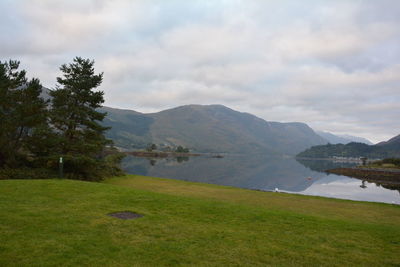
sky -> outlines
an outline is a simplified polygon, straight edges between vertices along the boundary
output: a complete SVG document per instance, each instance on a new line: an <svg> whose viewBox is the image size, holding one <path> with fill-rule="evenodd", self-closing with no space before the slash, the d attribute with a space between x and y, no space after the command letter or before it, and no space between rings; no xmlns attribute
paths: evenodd
<svg viewBox="0 0 400 267"><path fill-rule="evenodd" d="M236 110L253 114L268 121L291 122L304 122L314 129L339 134L349 134L366 138L374 142L386 140L400 133L400 1L396 0L274 1L262 0L167 0L64 0L0 0L0 61L13 59L21 61L21 68L27 70L29 77L38 77L46 88L56 88L56 77L61 76L59 67L78 56L95 60L96 72L104 72L104 80L99 89L105 92L105 106L129 109L147 113L189 104L222 104Z"/></svg>

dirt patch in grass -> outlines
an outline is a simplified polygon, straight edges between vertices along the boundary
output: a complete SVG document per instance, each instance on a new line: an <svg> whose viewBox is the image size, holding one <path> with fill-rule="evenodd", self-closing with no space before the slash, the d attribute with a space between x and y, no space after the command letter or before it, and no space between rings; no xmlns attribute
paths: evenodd
<svg viewBox="0 0 400 267"><path fill-rule="evenodd" d="M109 216L125 220L131 219L135 219L143 217L143 215L139 214L129 211L122 211L120 212L115 212L107 214Z"/></svg>

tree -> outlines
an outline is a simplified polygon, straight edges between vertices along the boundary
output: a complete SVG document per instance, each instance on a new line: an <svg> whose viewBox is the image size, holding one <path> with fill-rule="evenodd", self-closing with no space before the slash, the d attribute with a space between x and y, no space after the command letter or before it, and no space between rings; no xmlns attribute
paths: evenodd
<svg viewBox="0 0 400 267"><path fill-rule="evenodd" d="M154 144L149 144L146 149L146 150L150 152L157 149L157 148L156 144L152 143Z"/></svg>
<svg viewBox="0 0 400 267"><path fill-rule="evenodd" d="M111 147L106 149L107 144L112 143L104 137L104 131L109 128L100 125L106 114L96 110L104 103L103 92L94 90L102 83L103 73L94 74L93 61L76 57L71 64L60 66L63 76L56 79L58 83L55 90L50 91L52 108L48 109L48 101L41 99L42 87L38 79L27 80L25 70L18 71L19 61L0 62L0 167L7 170L2 172L3 177L42 177L54 177L54 171L58 166L58 161L60 156L64 157L64 168L67 178L75 178L89 180L97 180L103 177L122 174L119 164L124 155Z"/></svg>
<svg viewBox="0 0 400 267"><path fill-rule="evenodd" d="M0 154L0 167L7 166L14 167L22 162L16 159L21 156L26 157L29 153L28 148L29 140L39 128L45 128L46 124L47 102L40 98L42 87L39 80L34 78L28 81L25 70L18 71L20 62L11 60L7 62L0 62Z"/></svg>
<svg viewBox="0 0 400 267"><path fill-rule="evenodd" d="M175 152L180 153L189 153L189 149L187 148L181 147L183 146L178 146L176 150L175 151Z"/></svg>
<svg viewBox="0 0 400 267"><path fill-rule="evenodd" d="M87 155L94 156L99 154L110 141L104 137L104 132L110 128L101 126L99 123L103 120L106 114L95 110L103 105L104 100L102 91L94 91L102 82L103 73L95 74L93 66L95 62L88 59L83 59L77 56L70 65L63 64L60 69L63 73L63 77L57 77L58 84L55 90L51 91L50 94L52 96L51 123L55 129L59 140L59 153L65 155Z"/></svg>
<svg viewBox="0 0 400 267"><path fill-rule="evenodd" d="M94 69L94 61L87 59L76 57L71 64L60 66L64 77L57 77L58 84L55 90L51 91L52 101L52 107L50 115L51 124L55 131L58 145L57 154L65 158L65 170L79 175L88 176L96 176L93 172L98 168L101 163L101 154L105 148L112 141L105 139L104 132L110 128L101 126L99 123L103 120L106 114L96 110L104 104L103 91L93 91L102 83L103 73L95 74Z"/></svg>

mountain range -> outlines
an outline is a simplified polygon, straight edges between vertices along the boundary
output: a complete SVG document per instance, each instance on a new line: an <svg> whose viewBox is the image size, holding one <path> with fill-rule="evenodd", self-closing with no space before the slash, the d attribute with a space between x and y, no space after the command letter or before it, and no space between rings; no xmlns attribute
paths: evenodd
<svg viewBox="0 0 400 267"><path fill-rule="evenodd" d="M106 132L106 137L113 140L114 144L118 147L125 150L131 150L144 148L153 143L162 148L182 146L187 147L192 151L198 152L233 153L261 153L294 155L312 146L327 144L347 143L355 141L371 144L368 140L352 136L340 136L325 132L315 132L306 124L297 122L285 123L266 121L253 115L233 110L222 105L186 105L154 113L142 113L131 110L102 107L100 111L108 113L102 124L112 128ZM41 98L50 99L49 89L43 87Z"/></svg>
<svg viewBox="0 0 400 267"><path fill-rule="evenodd" d="M102 111L109 113L102 124L112 127L106 135L113 140L116 146L127 149L142 148L151 143L163 146L176 146L180 145L189 148L193 151L203 152L230 153L268 153L294 155L312 146L326 144L326 140L317 134L307 124L295 122L291 123L269 122L250 114L236 111L221 105L187 105L155 113L145 114L130 110L125 110L103 107Z"/></svg>

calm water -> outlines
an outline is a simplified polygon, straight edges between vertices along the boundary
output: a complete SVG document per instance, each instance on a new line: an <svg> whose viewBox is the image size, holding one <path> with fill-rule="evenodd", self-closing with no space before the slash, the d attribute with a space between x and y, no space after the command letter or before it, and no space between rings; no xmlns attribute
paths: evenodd
<svg viewBox="0 0 400 267"><path fill-rule="evenodd" d="M244 188L270 191L276 188L280 191L310 195L357 200L381 202L400 204L400 186L395 187L370 183L357 179L331 174L327 174L323 171L330 168L352 166L347 163L337 163L326 161L298 160L291 158L280 158L266 155L234 156L230 155L223 158L213 158L205 156L186 158L150 159L129 156L125 158L122 165L125 171L131 174L136 174L207 183L232 186Z"/></svg>

